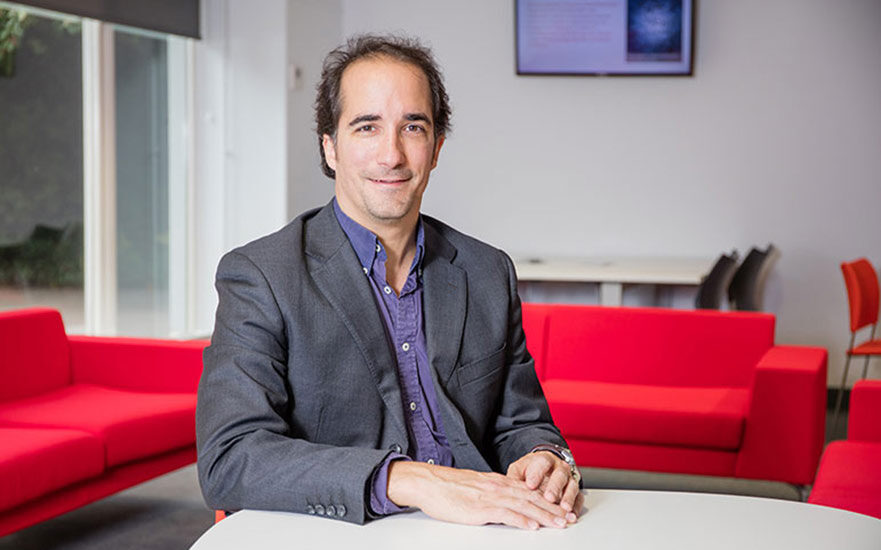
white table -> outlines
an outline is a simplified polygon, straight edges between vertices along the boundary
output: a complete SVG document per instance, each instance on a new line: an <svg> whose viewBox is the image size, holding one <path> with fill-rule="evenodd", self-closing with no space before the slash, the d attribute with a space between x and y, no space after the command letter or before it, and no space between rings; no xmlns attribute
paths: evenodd
<svg viewBox="0 0 881 550"><path fill-rule="evenodd" d="M565 549L678 550L700 549L767 550L878 550L881 546L881 520L858 514L804 503L742 496L645 491L591 490L586 499L587 511L577 523L563 530L543 529L532 532L497 525L476 527L450 524L434 520L419 512L396 515L360 526L314 516L276 512L241 511L216 524L193 545L193 550L260 549L338 548L398 550L457 550L502 548L508 550Z"/></svg>
<svg viewBox="0 0 881 550"><path fill-rule="evenodd" d="M715 258L666 257L648 258L607 258L520 258L514 260L518 278L520 282L589 283L598 283L600 287L600 304L618 306L622 304L623 284L665 285L682 285L697 286L712 268Z"/></svg>

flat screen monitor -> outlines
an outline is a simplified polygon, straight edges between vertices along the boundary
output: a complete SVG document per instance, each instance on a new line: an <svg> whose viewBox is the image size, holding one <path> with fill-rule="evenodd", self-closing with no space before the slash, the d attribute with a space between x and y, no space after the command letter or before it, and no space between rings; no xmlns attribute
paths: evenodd
<svg viewBox="0 0 881 550"><path fill-rule="evenodd" d="M521 75L692 75L693 62L694 0L516 0L516 57L517 73Z"/></svg>

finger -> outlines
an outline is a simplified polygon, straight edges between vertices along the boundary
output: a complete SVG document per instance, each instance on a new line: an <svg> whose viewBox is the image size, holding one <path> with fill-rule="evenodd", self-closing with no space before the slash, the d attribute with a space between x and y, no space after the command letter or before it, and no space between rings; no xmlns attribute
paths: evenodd
<svg viewBox="0 0 881 550"><path fill-rule="evenodd" d="M568 512L567 517L570 521L570 522L575 521L576 517L575 510L575 501L579 493L578 483L574 479L570 478L569 482L566 487L560 502L561 507Z"/></svg>
<svg viewBox="0 0 881 550"><path fill-rule="evenodd" d="M491 518L485 523L497 523L528 530L537 530L540 526L539 522L523 514L517 512L509 508L504 507L500 507L491 512Z"/></svg>
<svg viewBox="0 0 881 550"><path fill-rule="evenodd" d="M555 468L551 474L544 492L545 497L549 502L559 503L563 497L563 493L568 483L571 479L571 472L569 466L562 461L558 461Z"/></svg>
<svg viewBox="0 0 881 550"><path fill-rule="evenodd" d="M569 524L564 516L565 512L558 506L552 504L549 508L549 504L540 497L532 499L515 499L508 502L508 506L517 512L538 522L542 526L547 527L562 528Z"/></svg>
<svg viewBox="0 0 881 550"><path fill-rule="evenodd" d="M510 464L507 470L506 475L507 477L516 479L520 480L524 480L525 476L525 470L526 466L524 460L520 459Z"/></svg>
<svg viewBox="0 0 881 550"><path fill-rule="evenodd" d="M547 457L536 455L534 459L528 462L525 473L525 482L530 489L535 489L539 487L551 471L555 463Z"/></svg>
<svg viewBox="0 0 881 550"><path fill-rule="evenodd" d="M519 502L530 503L535 506L554 516L563 518L567 514L567 510L563 509L559 504L548 501L540 492L526 488L522 486L510 485L504 497L504 502Z"/></svg>
<svg viewBox="0 0 881 550"><path fill-rule="evenodd" d="M576 497L574 505L574 513L578 516L582 515L584 511L584 507L585 493L581 491L579 491Z"/></svg>

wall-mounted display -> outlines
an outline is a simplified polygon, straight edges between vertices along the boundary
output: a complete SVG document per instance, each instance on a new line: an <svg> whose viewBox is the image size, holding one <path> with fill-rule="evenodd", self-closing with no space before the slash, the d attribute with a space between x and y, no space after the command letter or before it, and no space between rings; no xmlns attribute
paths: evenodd
<svg viewBox="0 0 881 550"><path fill-rule="evenodd" d="M691 75L693 66L694 22L694 0L516 0L516 58L517 73L523 75Z"/></svg>

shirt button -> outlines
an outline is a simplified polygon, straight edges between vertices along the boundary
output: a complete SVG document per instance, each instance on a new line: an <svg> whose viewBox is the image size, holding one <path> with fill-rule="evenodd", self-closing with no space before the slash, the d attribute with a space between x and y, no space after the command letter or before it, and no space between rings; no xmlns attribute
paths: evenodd
<svg viewBox="0 0 881 550"><path fill-rule="evenodd" d="M326 508L326 512L327 516L332 517L336 516L336 510L334 506L329 504Z"/></svg>
<svg viewBox="0 0 881 550"><path fill-rule="evenodd" d="M344 517L347 511L345 506L341 504L339 504L336 508L338 517Z"/></svg>
<svg viewBox="0 0 881 550"><path fill-rule="evenodd" d="M315 510L313 506L311 505L307 505L306 510L307 514L313 515L315 514Z"/></svg>
<svg viewBox="0 0 881 550"><path fill-rule="evenodd" d="M362 267L363 272L366 276L368 273L369 272L367 267Z"/></svg>
<svg viewBox="0 0 881 550"><path fill-rule="evenodd" d="M378 243L375 247L376 252L380 252L381 251L381 247Z"/></svg>
<svg viewBox="0 0 881 550"><path fill-rule="evenodd" d="M324 506L320 504L316 504L314 507L315 511L316 514L321 516L325 515L325 510Z"/></svg>
<svg viewBox="0 0 881 550"><path fill-rule="evenodd" d="M428 458L427 463L431 465L435 464L435 461L433 459L429 459Z"/></svg>
<svg viewBox="0 0 881 550"><path fill-rule="evenodd" d="M410 402L409 406L411 411L415 411L417 407L416 403L414 402Z"/></svg>
<svg viewBox="0 0 881 550"><path fill-rule="evenodd" d="M406 342L402 344L402 350L406 352L407 351L411 348L410 347L409 343Z"/></svg>
<svg viewBox="0 0 881 550"><path fill-rule="evenodd" d="M402 452L402 448L399 444L395 443L389 447L389 449L396 453L400 453Z"/></svg>
<svg viewBox="0 0 881 550"><path fill-rule="evenodd" d="M390 294L391 292L391 288L389 286L385 286L384 289L383 289L386 294Z"/></svg>

